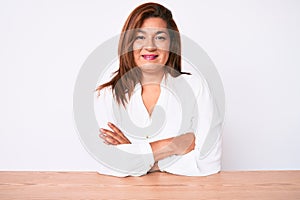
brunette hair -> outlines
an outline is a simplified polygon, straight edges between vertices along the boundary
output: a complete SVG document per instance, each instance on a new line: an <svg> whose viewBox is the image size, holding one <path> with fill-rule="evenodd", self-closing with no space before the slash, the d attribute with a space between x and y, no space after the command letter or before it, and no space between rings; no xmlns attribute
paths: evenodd
<svg viewBox="0 0 300 200"><path fill-rule="evenodd" d="M179 31L170 10L159 4L155 3L146 3L139 6L132 11L128 17L122 29L122 33L119 40L118 52L119 60L119 69L113 73L115 74L110 81L99 86L96 89L98 92L105 87L112 86L112 90L115 98L119 104L122 103L124 107L131 96L133 91L136 84L141 82L141 78L142 76L141 71L136 65L133 54L133 43L135 39L135 31L142 26L145 19L155 17L163 19L167 24L167 28L169 31L170 38L169 57L166 64L166 73L169 73L171 76L176 77L182 74L189 74L191 73L181 72L181 44Z"/></svg>

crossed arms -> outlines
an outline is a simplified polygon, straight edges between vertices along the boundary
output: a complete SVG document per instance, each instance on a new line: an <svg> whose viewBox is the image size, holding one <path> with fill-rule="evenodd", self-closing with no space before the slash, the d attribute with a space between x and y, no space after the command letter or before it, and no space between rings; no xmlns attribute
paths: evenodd
<svg viewBox="0 0 300 200"><path fill-rule="evenodd" d="M178 136L160 140L152 142L150 144L155 162L154 166L148 171L151 172L159 170L158 165L157 166L158 161L170 156L175 155L183 155L188 153L194 149L195 147L195 137L194 133L190 132ZM108 126L109 126L111 130L100 128L100 133L99 135L107 145L131 144L130 140L128 140L128 139L118 127L112 123L108 122Z"/></svg>

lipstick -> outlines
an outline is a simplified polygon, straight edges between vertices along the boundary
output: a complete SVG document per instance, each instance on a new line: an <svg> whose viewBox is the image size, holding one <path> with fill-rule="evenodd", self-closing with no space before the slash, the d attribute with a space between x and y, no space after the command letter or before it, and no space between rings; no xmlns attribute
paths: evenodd
<svg viewBox="0 0 300 200"><path fill-rule="evenodd" d="M151 54L146 54L141 56L146 60L153 60L157 58L158 56L159 55Z"/></svg>

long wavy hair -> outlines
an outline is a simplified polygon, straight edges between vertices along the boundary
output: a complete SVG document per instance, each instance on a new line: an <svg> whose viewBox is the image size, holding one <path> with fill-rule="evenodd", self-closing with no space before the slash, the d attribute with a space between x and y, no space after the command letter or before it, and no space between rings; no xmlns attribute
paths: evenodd
<svg viewBox="0 0 300 200"><path fill-rule="evenodd" d="M169 57L165 65L166 67L165 73L169 73L171 76L176 77L182 74L191 74L189 73L181 71L181 43L179 31L177 26L173 18L171 11L163 6L159 4L155 3L146 3L139 6L132 11L128 17L122 29L122 33L119 40L118 52L119 62L119 69L114 72L114 76L110 81L99 86L95 89L99 92L102 89L106 87L111 86L115 98L119 104L126 105L132 94L135 86L137 83L141 83L142 74L140 69L137 66L134 60L133 49L133 45L135 38L136 30L141 27L145 19L149 18L156 17L163 19L167 24L167 28L169 32L170 38Z"/></svg>

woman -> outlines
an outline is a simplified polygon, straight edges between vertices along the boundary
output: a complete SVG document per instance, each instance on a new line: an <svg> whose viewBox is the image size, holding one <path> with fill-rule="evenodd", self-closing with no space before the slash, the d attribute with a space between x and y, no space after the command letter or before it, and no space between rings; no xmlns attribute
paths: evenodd
<svg viewBox="0 0 300 200"><path fill-rule="evenodd" d="M216 173L220 170L221 143L220 139L211 152L205 159L200 159L200 149L203 141L208 133L213 105L208 91L203 80L196 80L195 76L181 71L181 48L179 31L170 11L163 6L155 3L146 3L136 8L129 16L124 25L120 39L118 52L119 56L119 68L111 80L97 87L98 95L95 102L95 113L100 126L100 137L106 144L136 155L134 159L127 160L130 162L136 162L136 169L129 168L121 172L101 165L99 173L117 176L137 176L156 171L163 171L183 175L198 176ZM178 91L180 103L171 91ZM153 127L149 129L139 129L136 127ZM124 120L129 117L133 123ZM189 85L184 84L189 81Z"/></svg>

